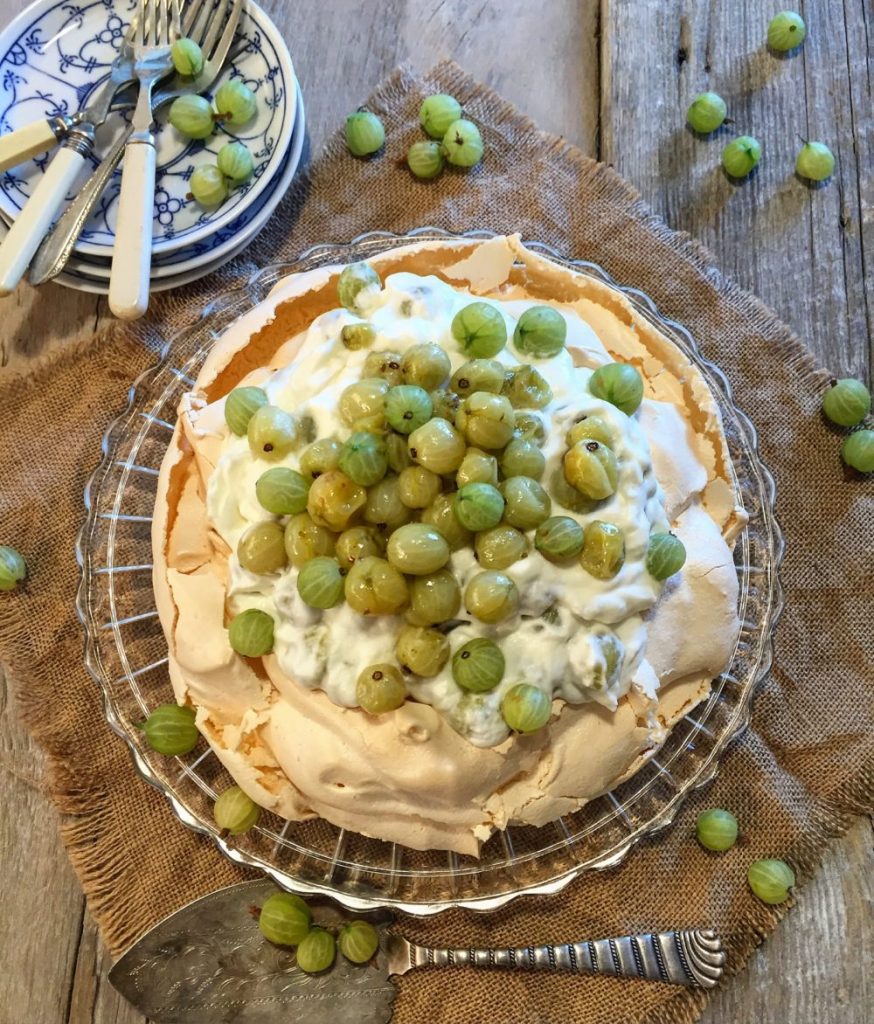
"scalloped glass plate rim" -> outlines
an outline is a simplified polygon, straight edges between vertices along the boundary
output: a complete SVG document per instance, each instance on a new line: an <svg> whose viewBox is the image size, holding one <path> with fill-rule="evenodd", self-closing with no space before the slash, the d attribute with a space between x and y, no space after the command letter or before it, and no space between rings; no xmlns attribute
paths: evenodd
<svg viewBox="0 0 874 1024"><path fill-rule="evenodd" d="M128 389L128 407L109 424L102 441L102 460L88 480L83 494L87 516L77 539L76 554L81 573L75 608L86 633L85 666L102 691L107 724L127 743L137 772L166 797L180 821L193 830L212 837L223 854L237 863L263 871L283 888L306 894L328 894L352 911L386 907L425 917L456 906L490 912L520 896L558 893L583 872L618 865L642 838L662 832L672 821L686 796L714 779L722 753L748 726L753 694L773 663L772 633L782 611L783 599L778 572L784 549L783 537L773 512L776 493L774 478L758 457L756 430L747 416L734 404L730 384L720 368L702 356L691 334L679 323L661 315L654 303L642 290L617 283L602 267L590 261L568 258L546 243L526 242L527 246L564 266L587 273L628 295L640 312L653 318L656 324L680 335L707 377L731 409L754 461L754 473L763 504L771 562L767 575L768 623L760 638L755 668L727 727L698 769L654 815L601 855L533 884L474 898L408 902L381 894L374 897L350 892L330 882L334 867L360 868L356 863L345 862L339 849L331 856L307 848L303 852L329 866L324 883L295 877L227 841L212 824L197 817L155 772L137 749L115 709L107 681L100 668L101 657L90 623L89 587L90 555L88 545L97 517L93 495L111 468L113 449L127 427L140 392L168 366L173 350L189 333L202 329L206 319L232 307L263 280L301 271L306 264L322 266L343 262L343 252L363 247L377 252L416 240L495 237L496 232L478 229L458 234L428 226L400 235L385 231L368 231L344 243L321 243L305 249L297 259L265 266L204 307L194 323L176 333L162 348L157 362L145 370ZM565 844L559 840L524 857L530 861L561 849ZM397 872L425 878L445 875L445 869ZM614 817L625 817L622 805L608 792L615 808ZM477 874L478 867L456 869L456 875ZM523 863L523 858L508 859L510 867Z"/></svg>

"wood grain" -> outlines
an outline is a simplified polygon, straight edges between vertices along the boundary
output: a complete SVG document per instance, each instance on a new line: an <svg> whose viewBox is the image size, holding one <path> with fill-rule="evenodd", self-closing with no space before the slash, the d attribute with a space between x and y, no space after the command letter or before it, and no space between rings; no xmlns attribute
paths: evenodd
<svg viewBox="0 0 874 1024"><path fill-rule="evenodd" d="M683 0L503 0L370 0L327 0L315 5L268 0L263 5L285 31L305 95L312 153L389 70L405 59L421 70L448 55L503 94L541 125L616 166L668 222L703 239L725 271L772 305L834 372L865 374L871 362L874 247L874 130L872 126L871 9L868 0L824 0L803 7L811 33L801 53L781 61L763 50L765 27L775 7L764 0L730 3ZM106 982L108 960L56 834L56 817L43 790L41 754L24 733L0 684L0 879L5 899L0 921L0 1024L147 1024ZM871 923L872 823L863 820L829 849L818 877L800 893L797 907L752 960L749 969L720 990L702 1019L705 1024L868 1024L874 935ZM2 307L7 316L0 337L0 373L27 367L36 356L89 334L108 321L105 300L47 285L39 294L24 284ZM792 174L797 133L829 142L839 161L834 182L812 191ZM710 140L697 138L683 125L684 109L697 90L717 88L726 98L735 123ZM733 132L756 134L766 150L760 170L745 185L732 185L720 171L720 149ZM25 6L25 0L6 0L2 14L9 18Z"/></svg>

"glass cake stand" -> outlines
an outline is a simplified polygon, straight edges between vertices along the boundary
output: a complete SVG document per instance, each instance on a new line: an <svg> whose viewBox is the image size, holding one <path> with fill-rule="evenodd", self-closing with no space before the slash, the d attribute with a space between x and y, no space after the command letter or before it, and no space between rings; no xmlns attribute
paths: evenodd
<svg viewBox="0 0 874 1024"><path fill-rule="evenodd" d="M76 606L86 632L86 667L103 692L107 723L126 741L140 775L164 794L182 824L210 836L229 859L266 872L282 887L305 894L326 893L353 910L387 907L426 916L454 906L490 911L521 895L556 893L584 871L618 865L638 841L669 827L686 794L713 779L726 746L747 726L754 691L772 663L772 632L783 602L777 572L784 545L774 516L775 482L758 457L754 426L733 402L729 385L720 369L702 357L687 330L659 314L653 302L641 291L617 284L597 264L567 259L543 243L525 242L531 249L575 270L613 285L691 358L707 380L719 404L739 486L750 520L734 548L740 593L741 630L729 670L714 681L710 698L677 724L660 750L630 779L578 811L544 827L514 826L491 837L477 858L439 851L421 852L360 836L322 820L294 823L264 811L256 828L239 838L222 838L212 819L212 804L230 778L203 739L187 757L168 758L151 751L137 725L156 705L173 699L167 669L167 645L157 617L152 587L150 528L159 467L170 439L181 394L190 389L213 343L232 322L262 299L282 276L318 266L360 260L407 241L453 237L439 229L423 228L402 236L373 231L345 244L315 245L294 262L269 266L204 308L196 323L168 341L160 361L132 384L127 410L112 423L103 438L103 458L85 490L86 519L76 547L82 575ZM477 231L464 237L485 238L492 233Z"/></svg>

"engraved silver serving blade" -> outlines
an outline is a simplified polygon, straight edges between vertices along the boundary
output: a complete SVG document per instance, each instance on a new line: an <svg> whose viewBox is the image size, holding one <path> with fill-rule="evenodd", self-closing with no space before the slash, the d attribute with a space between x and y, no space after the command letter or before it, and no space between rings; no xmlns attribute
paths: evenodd
<svg viewBox="0 0 874 1024"><path fill-rule="evenodd" d="M388 914L362 914L380 931L380 951L372 964L357 966L339 956L331 972L310 977L297 967L293 951L275 947L263 938L250 911L278 889L267 879L233 885L197 900L159 923L128 950L108 972L113 986L143 1014L157 1024L272 1024L304 1019L309 1024L389 1024L395 992L386 972L386 926L392 918ZM331 900L307 897L319 924L332 925L349 919Z"/></svg>

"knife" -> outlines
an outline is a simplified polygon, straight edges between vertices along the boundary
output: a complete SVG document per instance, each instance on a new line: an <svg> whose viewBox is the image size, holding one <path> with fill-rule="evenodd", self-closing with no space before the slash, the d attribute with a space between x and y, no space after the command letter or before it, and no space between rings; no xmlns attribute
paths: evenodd
<svg viewBox="0 0 874 1024"><path fill-rule="evenodd" d="M94 143L95 131L106 119L116 93L134 78L132 41L136 18L128 28L108 78L93 91L87 106L72 119L78 122L70 128L59 150L12 225L0 248L0 296L8 295L15 289L91 151Z"/></svg>
<svg viewBox="0 0 874 1024"><path fill-rule="evenodd" d="M321 975L307 975L296 966L294 951L267 943L256 926L257 909L277 888L267 879L232 885L193 902L164 920L134 944L114 965L108 975L113 986L143 1014L158 1024L277 1024L296 1019L312 1024L388 1024L396 991L389 978L416 968L460 967L514 970L537 970L603 974L711 989L722 975L726 956L714 931L695 929L555 945L527 946L511 949L435 949L418 946L388 931L393 917L384 910L354 915L372 921L380 936L379 950L370 965L354 965L338 954L334 967ZM307 897L317 923L330 929L339 926L351 916L327 897Z"/></svg>

